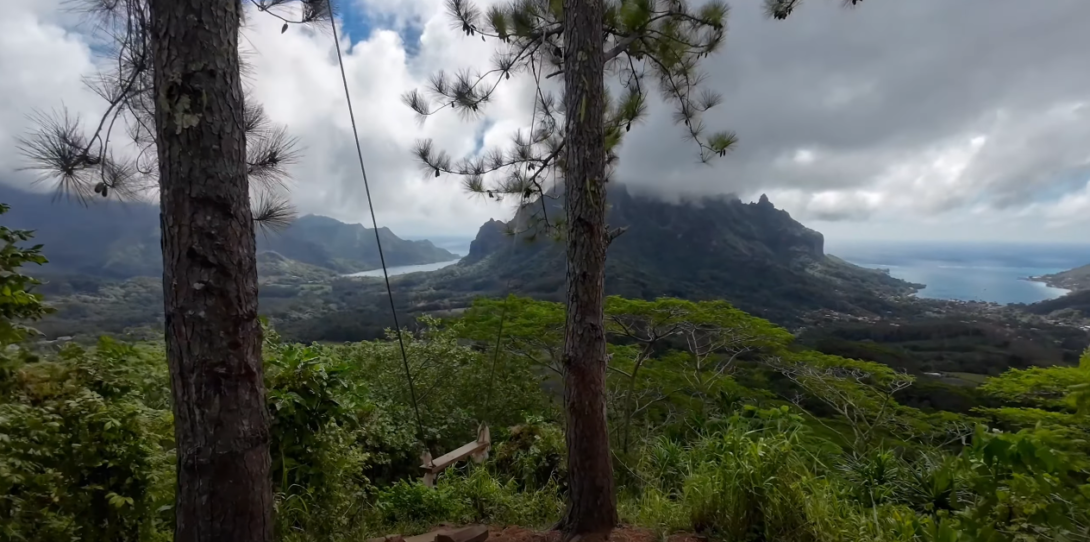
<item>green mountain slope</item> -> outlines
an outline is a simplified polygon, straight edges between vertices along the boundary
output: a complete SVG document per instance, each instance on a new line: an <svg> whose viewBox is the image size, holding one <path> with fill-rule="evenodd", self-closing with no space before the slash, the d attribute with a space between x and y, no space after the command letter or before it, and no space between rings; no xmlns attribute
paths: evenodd
<svg viewBox="0 0 1090 542"><path fill-rule="evenodd" d="M632 194L616 184L610 190L609 225L629 228L611 244L607 257L606 293L639 299L669 296L690 299L726 299L745 310L780 323L795 324L804 313L822 309L862 315L883 314L896 308L895 298L914 292L918 287L879 271L862 268L823 254L824 236L800 224L763 197L759 203L745 204L736 198L713 198L678 204ZM395 278L396 293L407 310L425 311L457 308L476 295L504 295L511 292L552 300L562 300L565 281L564 246L548 239L513 239L503 232L511 226L495 220L483 225L463 262L434 272L413 274ZM381 284L376 281L340 280L332 286L339 306L366 306L377 302ZM559 217L561 201L554 201L548 213ZM519 224L527 223L525 213L513 219Z"/></svg>
<svg viewBox="0 0 1090 542"><path fill-rule="evenodd" d="M47 246L50 263L42 270L48 274L77 274L96 277L121 279L139 276L161 276L161 261L158 207L145 203L96 202L86 208L70 201L53 201L49 195L26 192L0 184L0 201L11 204L12 210L4 219L9 227L35 230L35 241ZM380 265L374 231L359 224L346 224L327 217L308 215L300 218L282 232L258 233L258 252L275 252L286 258L311 266L341 273L374 269ZM427 241L403 240L385 227L379 230L388 265L395 266L423 264L455 260L458 256Z"/></svg>
<svg viewBox="0 0 1090 542"><path fill-rule="evenodd" d="M346 224L328 217L308 215L298 218L286 231L259 237L259 250L269 250L277 252L286 257L326 268L347 272L368 270L380 267L381 263L373 230L358 224ZM387 264L391 266L402 266L424 264L456 260L460 256L438 247L428 240L419 241L405 240L398 237L388 228L383 227L378 230Z"/></svg>
<svg viewBox="0 0 1090 542"><path fill-rule="evenodd" d="M1074 291L1090 289L1090 264L1079 267L1058 273L1029 278L1036 282L1040 282L1052 287L1061 288Z"/></svg>

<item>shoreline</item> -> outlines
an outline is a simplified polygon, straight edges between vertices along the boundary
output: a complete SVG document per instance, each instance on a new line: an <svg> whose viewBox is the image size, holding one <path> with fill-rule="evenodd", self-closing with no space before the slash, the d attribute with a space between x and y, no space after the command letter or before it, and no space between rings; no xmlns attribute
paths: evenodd
<svg viewBox="0 0 1090 542"><path fill-rule="evenodd" d="M1059 298L1067 295L1077 289L1065 288L1046 280L1051 269L1023 269L1000 267L981 268L979 273L974 270L978 266L966 265L952 271L948 266L938 265L933 275L929 266L895 265L884 262L875 262L859 263L845 258L848 263L876 271L909 283L915 289L910 293L906 292L905 297L922 300L949 301L968 303L979 303L1005 305L1029 304ZM1024 281L1035 285L1031 287L1022 286L1023 291L1029 288L1037 292L1036 294L1023 294L1015 296L997 295L989 295L988 288L995 284L1000 291L1004 288L996 282L996 270L1002 280L1011 281L1006 283L1017 288L1016 283ZM970 290L981 290L976 292L962 291L957 288L951 289L948 284L951 273L961 278L959 286L969 285ZM971 287L982 272L983 276L980 280L992 283L980 288ZM1022 300L1017 297L1038 298L1034 300L1027 299ZM1003 277L1002 269L1010 272ZM1038 271L1031 276L1026 272ZM921 280L929 277L934 280Z"/></svg>
<svg viewBox="0 0 1090 542"><path fill-rule="evenodd" d="M1020 277L1019 280L1034 283L1046 288L1062 291L1061 297L1077 290L1075 289L1060 285L1060 283L1050 280L1049 275L1042 275L1040 276L1034 276Z"/></svg>

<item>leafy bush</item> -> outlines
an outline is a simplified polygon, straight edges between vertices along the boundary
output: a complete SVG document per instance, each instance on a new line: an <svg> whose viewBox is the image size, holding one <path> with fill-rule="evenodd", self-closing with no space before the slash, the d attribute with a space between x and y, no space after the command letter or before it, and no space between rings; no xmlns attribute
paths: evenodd
<svg viewBox="0 0 1090 542"><path fill-rule="evenodd" d="M352 528L353 509L363 499L369 482L364 475L370 458L364 450L356 446L359 432L359 414L367 405L359 382L349 377L349 367L328 357L321 347L310 347L266 341L266 382L271 418L272 477L277 484L279 523L282 528L321 536L341 532Z"/></svg>
<svg viewBox="0 0 1090 542"><path fill-rule="evenodd" d="M0 398L0 519L0 531L5 539L48 541L134 541L169 540L173 521L174 460L171 413L153 399L156 395L145 379L164 372L152 369L143 350L105 340L91 353L75 347L67 349L60 361L24 363L10 374L9 393ZM134 373L144 378L132 380Z"/></svg>
<svg viewBox="0 0 1090 542"><path fill-rule="evenodd" d="M699 304L705 323L675 322L690 334L685 340L654 342L611 331L611 415L632 446L614 457L623 520L664 533L691 531L726 540L955 542L967 541L1090 540L1090 466L1085 375L1089 367L1018 370L989 380L979 389L1003 406L975 410L980 419L950 412L924 412L899 404L893 393L913 381L883 365L800 350L783 333L722 304ZM333 346L290 344L268 329L264 346L279 538L286 540L358 540L374 534L418 531L442 522L549 526L561 516L566 488L565 440L554 402L558 319L555 305L513 298L506 325L510 333L496 350L500 303L479 303L464 320L422 319L420 330L404 336L427 446L434 452L447 451L472 439L480 421L490 423L494 440L491 459L480 466L467 462L451 466L431 489L419 483L420 437L396 339ZM158 541L171 537L174 466L169 381L161 343L128 344L103 338L94 348L48 346L35 355L15 345L0 352L0 540ZM658 310L692 306L668 302L624 304L614 298L614 308L625 305L623 328L651 330ZM972 428L984 420L997 429Z"/></svg>
<svg viewBox="0 0 1090 542"><path fill-rule="evenodd" d="M722 432L706 435L696 442L687 445L661 440L644 454L642 463L638 467L641 479L649 481L641 500L655 515L642 511L636 516L669 530L690 529L730 540L816 540L816 533L811 532L813 521L805 515L806 482L813 478L813 459L802 442L804 428L796 421L784 431L771 431L772 425L762 429L748 429L744 423L734 423Z"/></svg>
<svg viewBox="0 0 1090 542"><path fill-rule="evenodd" d="M394 526L423 526L456 517L461 511L461 504L448 484L442 484L435 488L428 488L418 481L402 480L377 492L374 508L379 515L378 519L384 524Z"/></svg>
<svg viewBox="0 0 1090 542"><path fill-rule="evenodd" d="M507 438L496 447L493 465L497 472L512 479L520 489L536 490L550 486L565 486L567 474L565 463L566 446L562 429L554 424L545 423L542 417L530 416L525 423L513 427L508 431Z"/></svg>
<svg viewBox="0 0 1090 542"><path fill-rule="evenodd" d="M377 492L373 507L373 524L389 531L406 532L425 529L435 524L445 522L461 523L514 524L532 527L546 527L558 519L563 508L562 496L554 482L538 489L520 489L514 479L509 479L505 482L484 468L470 468L468 473L458 473L442 478L435 488L428 488L418 481L402 480Z"/></svg>
<svg viewBox="0 0 1090 542"><path fill-rule="evenodd" d="M18 343L35 331L26 326L24 322L36 320L54 311L42 302L42 295L33 292L33 288L41 283L37 280L21 273L19 267L29 263L41 265L47 262L41 251L42 246L38 245L28 248L19 247L19 243L25 242L32 238L32 232L25 230L13 230L0 225L0 241L3 245L0 249L0 347ZM8 205L0 203L0 216L11 210Z"/></svg>

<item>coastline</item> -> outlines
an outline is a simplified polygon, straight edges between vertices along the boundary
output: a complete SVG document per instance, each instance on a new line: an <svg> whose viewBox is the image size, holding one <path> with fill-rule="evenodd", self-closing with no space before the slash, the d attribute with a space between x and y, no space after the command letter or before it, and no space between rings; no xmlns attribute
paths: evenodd
<svg viewBox="0 0 1090 542"><path fill-rule="evenodd" d="M1037 284L1050 289L1062 291L1060 296L1067 295L1078 289L1076 288L1071 288L1070 285L1066 285L1061 281L1055 281L1051 275L1041 275L1037 276L1032 276L1022 277L1018 280L1021 280Z"/></svg>

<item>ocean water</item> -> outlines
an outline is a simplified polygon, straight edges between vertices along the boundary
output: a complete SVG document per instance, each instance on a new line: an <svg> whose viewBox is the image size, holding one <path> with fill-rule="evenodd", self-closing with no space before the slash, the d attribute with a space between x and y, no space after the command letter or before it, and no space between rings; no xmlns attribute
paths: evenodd
<svg viewBox="0 0 1090 542"><path fill-rule="evenodd" d="M1090 245L1045 244L920 242L869 242L827 240L826 252L860 266L889 269L892 276L927 286L916 295L926 298L985 301L1000 303L1032 303L1061 296L1065 290L1048 287L1041 283L1023 280L1027 277L1055 273L1090 263ZM457 260L428 264L389 268L390 275L436 270L457 263ZM434 243L458 254L468 254L468 238L450 237ZM349 276L382 277L380 269L356 273Z"/></svg>
<svg viewBox="0 0 1090 542"><path fill-rule="evenodd" d="M1052 244L957 243L943 242L925 243L893 242L829 242L825 251L860 266L889 269L892 276L927 286L916 295L926 298L985 301L1004 304L1013 303L1032 303L1061 296L1066 290L1048 287L1041 283L1024 280L1028 277L1055 273L1090 263L1090 245Z"/></svg>
<svg viewBox="0 0 1090 542"><path fill-rule="evenodd" d="M397 266L388 268L389 275L393 276L416 272L429 271L434 271L457 263L459 259L454 260L425 264L405 266ZM382 277L383 273L382 268L378 269L343 275L347 277Z"/></svg>
<svg viewBox="0 0 1090 542"><path fill-rule="evenodd" d="M426 264L403 266L396 266L388 268L389 275L393 276L417 272L435 271L454 264L469 253L469 247L473 237L435 235L437 236L410 236L405 238L409 240L429 240L436 246L445 249L460 257L447 261ZM344 275L348 277L383 277L382 269L376 269Z"/></svg>

